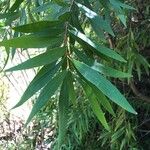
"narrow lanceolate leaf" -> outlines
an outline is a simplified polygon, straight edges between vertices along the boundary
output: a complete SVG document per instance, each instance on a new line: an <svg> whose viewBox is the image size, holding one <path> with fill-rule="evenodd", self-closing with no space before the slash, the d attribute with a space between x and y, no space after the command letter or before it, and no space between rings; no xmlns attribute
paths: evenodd
<svg viewBox="0 0 150 150"><path fill-rule="evenodd" d="M12 6L9 11L13 12L14 11L18 9L21 4L24 0L16 0L14 4Z"/></svg>
<svg viewBox="0 0 150 150"><path fill-rule="evenodd" d="M19 70L28 69L41 66L52 63L53 62L57 60L64 55L66 49L65 47L61 47L59 48L55 48L48 51L37 56L27 60L27 61L24 62L18 65L6 70L7 71L14 71Z"/></svg>
<svg viewBox="0 0 150 150"><path fill-rule="evenodd" d="M90 87L86 82L81 82L82 84L83 90L84 88L85 93L87 96L87 97L89 100L93 111L99 120L105 128L106 130L110 131L110 129L107 122L104 114L97 100L97 98L95 94L94 94L92 89Z"/></svg>
<svg viewBox="0 0 150 150"><path fill-rule="evenodd" d="M128 73L125 73L121 71L115 69L104 65L99 63L96 61L90 58L82 52L77 50L78 49L74 49L74 51L80 60L87 64L88 65L93 69L101 73L101 74L105 74L104 75L116 78L128 78L132 77L132 75Z"/></svg>
<svg viewBox="0 0 150 150"><path fill-rule="evenodd" d="M61 24L62 26L61 27L63 31L63 26L62 23L58 22L60 21L38 21L40 22L35 22L33 23L20 26L12 28L16 31L26 33L30 33L42 31L43 29L47 29L48 28L50 29L53 28L51 29L55 28L60 27Z"/></svg>
<svg viewBox="0 0 150 150"><path fill-rule="evenodd" d="M75 107L76 103L76 95L73 83L73 78L71 72L69 72L67 77L68 79L68 83L67 81L69 89L68 88L69 93L68 91L69 95L69 99Z"/></svg>
<svg viewBox="0 0 150 150"><path fill-rule="evenodd" d="M96 13L83 5L78 3L76 3L77 5L80 9L86 16L87 17L88 17L90 21L92 26L96 28L96 32L97 31L100 29L104 30L114 36L114 34L109 23Z"/></svg>
<svg viewBox="0 0 150 150"><path fill-rule="evenodd" d="M34 105L33 106L33 107L29 116L26 122L25 127L32 119L39 111L42 107L46 105L46 104L54 94L55 92L61 84L66 75L66 71L62 71L64 72L61 72L51 80L47 83L47 84L42 90Z"/></svg>
<svg viewBox="0 0 150 150"><path fill-rule="evenodd" d="M50 35L44 34L46 35L40 34L42 35L38 34L32 34L30 35L26 35L19 37L7 40L2 41L0 42L0 46L10 47L17 48L42 48L47 47L53 43L61 39L61 37L56 36L52 36L49 34Z"/></svg>
<svg viewBox="0 0 150 150"><path fill-rule="evenodd" d="M63 82L60 93L59 101L58 105L59 113L59 128L58 143L58 148L59 150L61 146L64 142L67 129L68 118L69 102L69 88L70 88L67 83L68 82L67 79L68 81L67 75L65 79Z"/></svg>
<svg viewBox="0 0 150 150"><path fill-rule="evenodd" d="M102 64L96 62L92 65L94 66L91 66L91 68L107 76L113 77L116 78L130 78L133 76L131 74L122 72L122 71L117 70L107 66L105 66Z"/></svg>
<svg viewBox="0 0 150 150"><path fill-rule="evenodd" d="M70 30L71 35L72 34L77 38L78 38L83 41L88 45L92 47L95 51L106 56L122 62L126 62L127 61L123 59L119 54L112 50L97 43L92 41L87 37L86 36L86 35L80 32L76 29L74 27L74 30Z"/></svg>
<svg viewBox="0 0 150 150"><path fill-rule="evenodd" d="M31 82L23 94L20 100L13 108L13 109L17 107L18 107L24 103L30 98L38 91L45 86L48 82L49 81L50 81L58 70L61 64L61 61L60 63L56 65L56 62L53 63L45 66L37 73L37 74Z"/></svg>
<svg viewBox="0 0 150 150"><path fill-rule="evenodd" d="M111 100L126 110L132 113L137 114L130 104L128 102L126 99L112 83L96 71L92 69L88 66L85 64L75 60L73 60L73 62L75 66L78 71L84 78L85 79L91 83L96 87Z"/></svg>
<svg viewBox="0 0 150 150"><path fill-rule="evenodd" d="M9 12L7 13L0 13L0 19L6 19L4 18L9 19L10 19L14 17L17 17L18 16L19 18L20 12L10 12L12 13Z"/></svg>
<svg viewBox="0 0 150 150"><path fill-rule="evenodd" d="M90 83L89 84L89 85L92 89L94 94L96 95L98 100L103 107L111 114L115 117L116 116L108 100L104 94L93 85Z"/></svg>

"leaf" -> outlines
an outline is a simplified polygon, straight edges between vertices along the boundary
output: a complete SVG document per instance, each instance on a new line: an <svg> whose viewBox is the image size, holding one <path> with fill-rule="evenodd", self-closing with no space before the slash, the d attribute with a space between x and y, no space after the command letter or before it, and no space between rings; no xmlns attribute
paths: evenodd
<svg viewBox="0 0 150 150"><path fill-rule="evenodd" d="M136 69L138 76L139 82L141 79L141 72L142 74L141 69L141 65L138 61L135 63Z"/></svg>
<svg viewBox="0 0 150 150"><path fill-rule="evenodd" d="M70 12L69 7L65 7L58 9L53 7L51 10L51 13L50 13L44 17L44 20L55 20L68 21L68 20L70 17Z"/></svg>
<svg viewBox="0 0 150 150"><path fill-rule="evenodd" d="M90 58L86 55L80 51L74 48L74 51L80 60L87 64L93 69L101 73L101 74L105 74L104 75L116 78L128 78L132 77L132 75L128 73L125 73L121 71L115 69L104 65L99 63L96 61Z"/></svg>
<svg viewBox="0 0 150 150"><path fill-rule="evenodd" d="M99 2L104 6L102 7L107 8L108 6L108 1L104 0L99 0Z"/></svg>
<svg viewBox="0 0 150 150"><path fill-rule="evenodd" d="M91 65L91 68L107 76L113 77L116 78L130 78L133 76L131 74L122 72L122 71L117 70L107 66L105 66L102 64L95 62L94 63L92 67Z"/></svg>
<svg viewBox="0 0 150 150"><path fill-rule="evenodd" d="M52 44L50 43L55 43L59 40L62 40L61 37L57 37L49 35L32 34L30 35L26 35L16 38L14 38L9 40L5 40L1 42L0 41L0 46L10 47L17 48L43 48L48 46Z"/></svg>
<svg viewBox="0 0 150 150"><path fill-rule="evenodd" d="M94 86L90 83L89 82L90 87L94 90L93 91L97 97L97 98L102 106L111 114L115 117L116 116L108 100L104 94Z"/></svg>
<svg viewBox="0 0 150 150"><path fill-rule="evenodd" d="M134 9L134 10L136 9L126 4L121 2L118 0L109 0L112 5L117 8L120 9L120 7L128 9Z"/></svg>
<svg viewBox="0 0 150 150"><path fill-rule="evenodd" d="M128 102L126 99L118 90L113 84L100 74L96 71L92 69L88 66L85 64L75 60L73 60L73 64L74 64L76 68L79 72L85 79L91 83L96 87L111 100L126 110L134 114L137 114L130 104Z"/></svg>
<svg viewBox="0 0 150 150"><path fill-rule="evenodd" d="M88 17L93 27L96 28L97 31L100 29L104 30L109 33L113 36L114 36L114 34L109 23L110 22L108 22L105 20L100 16L93 11L81 4L77 3L76 4L80 9L86 16L87 17Z"/></svg>
<svg viewBox="0 0 150 150"><path fill-rule="evenodd" d="M19 70L28 69L41 66L52 63L53 62L57 60L64 55L66 48L64 47L58 47L60 48L55 48L48 51L32 58L18 65L6 70L7 71L15 71Z"/></svg>
<svg viewBox="0 0 150 150"><path fill-rule="evenodd" d="M111 143L117 142L116 141L120 136L122 136L122 135L125 131L125 127L123 127L121 128L112 135L111 139Z"/></svg>
<svg viewBox="0 0 150 150"><path fill-rule="evenodd" d="M123 14L118 14L118 16L121 21L125 27L127 27L126 20L127 17Z"/></svg>
<svg viewBox="0 0 150 150"><path fill-rule="evenodd" d="M150 64L149 63L143 56L139 54L140 55L135 56L137 57L137 61L140 62L143 66L147 74L148 76L150 71L149 72L150 68L149 70L150 67Z"/></svg>
<svg viewBox="0 0 150 150"><path fill-rule="evenodd" d="M66 71L62 71L64 72L61 72L57 75L51 80L48 83L43 89L40 93L40 94L35 103L27 120L25 126L27 126L27 125L32 119L39 111L42 107L46 105L46 104L54 94L55 92L58 88L62 82L66 75Z"/></svg>
<svg viewBox="0 0 150 150"><path fill-rule="evenodd" d="M20 100L12 109L13 109L20 106L24 103L30 98L38 91L48 83L48 81L52 79L52 78L58 70L60 66L63 63L60 63L56 65L56 62L53 63L48 65L47 65L43 67L42 68L37 74L34 78L30 83L29 85L23 94Z"/></svg>
<svg viewBox="0 0 150 150"><path fill-rule="evenodd" d="M27 24L20 26L12 28L16 31L25 33L29 33L38 32L48 28L50 30L51 28L51 32L56 29L59 30L61 29L62 32L63 28L63 24L61 22L57 21L38 21L40 22L29 23L31 24ZM57 28L58 27L60 28Z"/></svg>
<svg viewBox="0 0 150 150"><path fill-rule="evenodd" d="M9 10L10 11L12 12L19 8L19 7L24 0L16 0L15 2Z"/></svg>
<svg viewBox="0 0 150 150"><path fill-rule="evenodd" d="M0 19L4 19L7 18L7 19L11 18L15 16L19 16L20 14L20 12L12 12L10 13L9 11L8 13L4 13L2 14L1 12L0 17Z"/></svg>
<svg viewBox="0 0 150 150"><path fill-rule="evenodd" d="M107 56L114 59L122 62L126 62L127 61L123 59L119 54L112 50L97 43L92 41L88 38L85 36L87 35L85 35L77 30L78 29L72 28L75 30L70 30L70 33L74 35L76 37L83 41L96 50L97 52Z"/></svg>
<svg viewBox="0 0 150 150"><path fill-rule="evenodd" d="M68 77L67 81L68 80L67 84L68 82L68 87L69 87L68 91L69 95L69 99L75 107L76 105L76 95L73 83L73 78L71 72L68 72L68 76L67 79Z"/></svg>
<svg viewBox="0 0 150 150"><path fill-rule="evenodd" d="M11 48L11 54L12 60L14 57L16 52L16 48ZM19 36L19 33L18 32L14 32L14 34L13 38L15 38ZM9 47L9 49L10 49L10 48Z"/></svg>
<svg viewBox="0 0 150 150"><path fill-rule="evenodd" d="M33 9L32 12L33 13L37 13L42 12L47 10L56 9L56 11L60 11L58 10L62 7L57 4L52 2L48 2L46 3L45 3L42 5Z"/></svg>
<svg viewBox="0 0 150 150"><path fill-rule="evenodd" d="M81 83L86 95L87 95L88 100L89 99L92 109L94 113L105 128L106 130L110 131L110 127L109 127L103 112L99 104L95 95L90 87L87 83L82 81Z"/></svg>
<svg viewBox="0 0 150 150"><path fill-rule="evenodd" d="M68 77L66 74L66 77L63 82L60 93L59 101L58 105L59 113L59 127L58 142L58 148L59 150L64 141L66 134L67 128L68 118L69 102L69 87L67 83L68 81L67 82L68 78Z"/></svg>

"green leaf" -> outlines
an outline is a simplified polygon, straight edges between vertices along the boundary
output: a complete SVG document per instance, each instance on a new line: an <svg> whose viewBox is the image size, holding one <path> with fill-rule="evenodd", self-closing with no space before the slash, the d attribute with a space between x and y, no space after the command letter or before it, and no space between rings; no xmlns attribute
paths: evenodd
<svg viewBox="0 0 150 150"><path fill-rule="evenodd" d="M14 71L18 70L29 69L35 67L43 66L44 65L49 64L57 60L64 55L66 48L64 47L58 47L60 48L55 48L48 51L37 56L27 60L27 61L24 62L18 65L6 70L7 71Z"/></svg>
<svg viewBox="0 0 150 150"><path fill-rule="evenodd" d="M90 21L92 26L95 28L96 28L97 32L99 29L99 28L106 31L107 32L114 36L114 34L109 23L110 22L108 22L105 20L100 16L93 11L81 4L77 3L76 3L77 5L80 9L86 16L87 17L88 17Z"/></svg>
<svg viewBox="0 0 150 150"><path fill-rule="evenodd" d="M118 16L121 21L125 27L127 27L126 20L127 17L123 14L118 14Z"/></svg>
<svg viewBox="0 0 150 150"><path fill-rule="evenodd" d="M88 38L85 36L87 35L85 35L77 30L77 29L74 28L74 30L70 30L70 33L73 34L73 35L86 43L94 49L99 53L109 57L122 62L126 62L127 61L123 59L119 54L112 50L97 43L92 41Z"/></svg>
<svg viewBox="0 0 150 150"><path fill-rule="evenodd" d="M71 18L69 17L70 15L69 11L70 13L69 7L65 7L58 9L53 7L50 12L52 13L50 13L44 17L44 20L57 20L68 21L68 18Z"/></svg>
<svg viewBox="0 0 150 150"><path fill-rule="evenodd" d="M104 75L116 78L128 78L132 77L132 75L128 73L125 73L121 71L115 69L104 65L99 63L96 61L90 58L82 52L77 50L77 49L74 48L74 52L75 52L79 59L88 65L93 69L101 73L101 74L105 74Z"/></svg>
<svg viewBox="0 0 150 150"><path fill-rule="evenodd" d="M67 84L68 82L68 87L69 87L68 91L69 95L69 99L75 107L76 105L76 96L74 87L73 82L73 78L71 72L68 72L68 76L67 79L68 77L67 81L68 80Z"/></svg>
<svg viewBox="0 0 150 150"><path fill-rule="evenodd" d="M91 67L93 69L107 76L113 77L116 78L130 78L133 76L131 74L122 72L122 71L117 70L107 66L105 66L102 64L95 62L94 63Z"/></svg>
<svg viewBox="0 0 150 150"><path fill-rule="evenodd" d="M45 3L42 5L33 9L32 12L32 13L36 13L45 11L50 10L48 11L53 10L55 9L58 13L59 9L63 8L62 7L55 3L51 2L46 2L48 3Z"/></svg>
<svg viewBox="0 0 150 150"><path fill-rule="evenodd" d="M126 4L121 2L122 1L116 0L109 0L112 5L117 8L120 9L120 7L128 9L136 9Z"/></svg>
<svg viewBox="0 0 150 150"><path fill-rule="evenodd" d="M125 97L121 94L115 86L108 80L96 71L92 69L88 66L85 64L75 60L73 60L73 62L76 68L79 72L85 79L91 83L96 87L111 100L126 110L134 114L137 114L130 104L128 102Z"/></svg>
<svg viewBox="0 0 150 150"><path fill-rule="evenodd" d="M19 8L19 7L24 0L16 0L14 4L12 6L9 11L13 12L14 11Z"/></svg>
<svg viewBox="0 0 150 150"><path fill-rule="evenodd" d="M137 57L137 61L141 63L143 66L148 76L149 74L150 70L149 72L150 68L149 70L150 66L149 62L141 55L139 54L135 57Z"/></svg>
<svg viewBox="0 0 150 150"><path fill-rule="evenodd" d="M138 62L135 63L136 69L138 76L139 82L141 79L141 72L142 74L141 70L141 66L140 62L136 61Z"/></svg>
<svg viewBox="0 0 150 150"><path fill-rule="evenodd" d="M108 8L108 1L104 0L100 0L98 1L102 4L104 8Z"/></svg>
<svg viewBox="0 0 150 150"><path fill-rule="evenodd" d="M125 131L125 127L123 127L121 128L112 135L111 139L111 143L117 142L116 141L120 136L122 136Z"/></svg>
<svg viewBox="0 0 150 150"><path fill-rule="evenodd" d="M67 82L68 78L68 77L66 74L66 77L63 82L60 93L59 101L58 105L59 113L59 128L58 143L58 148L59 150L61 146L65 140L65 137L67 129L68 118L69 102L69 88L70 88L67 83L68 81Z"/></svg>
<svg viewBox="0 0 150 150"><path fill-rule="evenodd" d="M50 43L55 43L60 40L62 40L61 37L57 36L59 37L56 36L46 35L30 34L32 35L26 35L16 38L8 40L3 40L5 41L0 42L0 46L10 47L17 48L43 48L48 46L52 44Z"/></svg>
<svg viewBox="0 0 150 150"><path fill-rule="evenodd" d="M90 87L94 90L93 91L97 97L97 98L102 106L111 114L115 117L116 116L108 100L104 94L94 86L90 83L89 82Z"/></svg>
<svg viewBox="0 0 150 150"><path fill-rule="evenodd" d="M56 62L53 63L48 65L47 65L43 67L42 68L37 74L32 81L31 81L29 85L23 94L20 100L12 109L13 109L20 106L24 103L30 98L38 91L48 83L48 81L52 79L52 78L58 70L61 64L62 64L60 61L60 63L56 65Z"/></svg>
<svg viewBox="0 0 150 150"><path fill-rule="evenodd" d="M61 84L66 75L66 71L62 71L64 72L61 72L51 80L48 83L43 89L40 93L40 94L35 103L27 120L25 126L27 126L27 125L32 119L39 111L42 107L46 105L46 104L54 94L55 92Z"/></svg>
<svg viewBox="0 0 150 150"><path fill-rule="evenodd" d="M7 13L0 14L0 19L6 19L4 18L8 19L13 18L15 16L19 16L20 14L20 12L10 12L12 13L9 12Z"/></svg>
<svg viewBox="0 0 150 150"><path fill-rule="evenodd" d="M99 120L105 128L106 130L110 131L110 129L107 122L103 112L97 100L97 98L93 92L93 91L90 87L86 82L81 82L81 83L86 95L87 95L87 97L89 100L93 111Z"/></svg>
<svg viewBox="0 0 150 150"><path fill-rule="evenodd" d="M29 33L38 32L48 28L50 30L52 31L50 32L49 33L53 32L53 30L57 29L58 30L62 29L61 30L62 32L63 28L63 24L61 22L57 21L38 21L40 22L29 23L31 24L27 24L20 26L12 28L16 31L25 33Z"/></svg>

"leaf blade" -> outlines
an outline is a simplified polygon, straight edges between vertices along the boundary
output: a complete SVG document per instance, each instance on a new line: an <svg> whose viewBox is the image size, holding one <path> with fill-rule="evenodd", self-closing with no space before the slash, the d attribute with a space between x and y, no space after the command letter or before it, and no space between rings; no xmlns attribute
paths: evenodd
<svg viewBox="0 0 150 150"><path fill-rule="evenodd" d="M90 46L96 51L101 54L105 55L106 56L122 62L126 62L126 60L119 55L119 54L112 50L97 43L92 41L88 38L85 36L87 35L85 35L77 30L78 29L72 28L75 30L69 30L69 32L73 35L86 43Z"/></svg>
<svg viewBox="0 0 150 150"><path fill-rule="evenodd" d="M27 126L27 125L37 113L48 101L51 96L53 96L55 92L58 88L62 82L66 75L66 71L62 71L64 72L61 72L57 75L51 80L48 83L43 89L40 94L36 101L36 102L33 107L29 116L26 122L25 126Z"/></svg>
<svg viewBox="0 0 150 150"><path fill-rule="evenodd" d="M109 127L103 112L99 104L95 95L90 87L87 83L82 81L81 83L84 90L88 99L89 99L92 109L94 113L97 117L98 119L105 128L106 130L110 131L110 127Z"/></svg>
<svg viewBox="0 0 150 150"><path fill-rule="evenodd" d="M68 75L66 75L66 77L63 82L60 93L59 101L58 105L59 113L59 128L58 143L58 149L60 149L62 144L63 144L65 135L66 135L67 129L68 116L69 102L69 89L67 81L68 79Z"/></svg>
<svg viewBox="0 0 150 150"><path fill-rule="evenodd" d="M120 71L108 66L104 65L100 63L99 63L93 59L89 58L87 58L89 57L80 51L74 48L74 51L77 56L78 56L79 60L83 61L84 63L88 65L93 69L99 72L104 75L116 78L129 78L133 76L131 74Z"/></svg>
<svg viewBox="0 0 150 150"><path fill-rule="evenodd" d="M46 85L48 80L52 79L52 78L58 70L61 64L62 63L57 64L57 65L54 63L50 64L45 66L41 69L30 83L29 85L23 94L20 100L12 109L16 108L20 106L24 103L30 98L38 91L43 87Z"/></svg>
<svg viewBox="0 0 150 150"><path fill-rule="evenodd" d="M108 22L105 20L100 16L93 11L88 8L85 6L79 3L76 3L76 4L80 9L86 16L87 17L88 17L90 21L92 26L96 27L97 31L99 27L100 29L104 30L109 33L113 36L114 36L114 34L109 23L110 22Z"/></svg>
<svg viewBox="0 0 150 150"><path fill-rule="evenodd" d="M137 113L128 102L126 99L118 90L113 84L101 75L96 71L92 69L88 66L87 65L76 60L73 60L73 64L74 64L76 68L80 73L83 77L95 86L111 100L129 112L134 113L132 114L137 114Z"/></svg>
<svg viewBox="0 0 150 150"><path fill-rule="evenodd" d="M42 48L47 47L53 43L60 40L61 39L62 41L61 36L54 36L54 37L50 35L42 35L32 34L30 35L26 35L19 37L7 40L2 41L0 42L0 46L10 47L17 48Z"/></svg>
<svg viewBox="0 0 150 150"><path fill-rule="evenodd" d="M65 47L61 47L59 48L54 48L46 52L32 58L18 65L6 70L7 71L15 71L24 69L28 69L41 66L52 63L53 62L57 60L64 55L66 49Z"/></svg>

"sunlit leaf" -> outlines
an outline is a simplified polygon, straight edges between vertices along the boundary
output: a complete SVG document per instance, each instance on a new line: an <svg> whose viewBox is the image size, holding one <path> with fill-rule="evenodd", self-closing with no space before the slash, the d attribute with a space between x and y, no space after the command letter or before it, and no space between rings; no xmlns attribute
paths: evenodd
<svg viewBox="0 0 150 150"><path fill-rule="evenodd" d="M12 12L18 9L21 4L24 0L16 0L14 4L12 6L9 11L13 11Z"/></svg>
<svg viewBox="0 0 150 150"><path fill-rule="evenodd" d="M43 66L44 65L49 64L57 60L64 55L66 48L64 47L58 47L60 48L55 48L48 51L32 58L31 58L24 62L18 65L6 70L7 71L13 71L25 69L29 69L35 67Z"/></svg>
<svg viewBox="0 0 150 150"><path fill-rule="evenodd" d="M70 33L74 35L76 37L83 41L93 48L98 52L106 56L122 62L126 62L119 54L112 50L97 43L92 41L88 38L87 37L87 36L77 30L78 29L72 28L75 30L70 30Z"/></svg>
<svg viewBox="0 0 150 150"><path fill-rule="evenodd" d="M101 16L97 14L93 11L81 4L77 3L76 2L77 5L80 9L86 16L87 17L88 17L92 25L93 26L98 29L99 28L106 31L107 32L114 36L114 34L109 23L110 22L108 22L101 17Z"/></svg>
<svg viewBox="0 0 150 150"><path fill-rule="evenodd" d="M31 97L38 91L48 83L48 81L52 79L52 78L58 70L61 64L62 63L56 64L58 65L54 64L57 62L50 64L43 67L42 68L37 74L34 78L30 83L25 91L22 96L20 100L13 108L13 109L20 106L21 105L25 102Z"/></svg>
<svg viewBox="0 0 150 150"><path fill-rule="evenodd" d="M0 46L10 47L17 48L43 48L48 46L55 42L56 44L56 41L61 40L62 40L61 37L54 36L48 35L36 34L32 34L30 35L26 35L16 38L8 40L5 40L0 42Z"/></svg>

